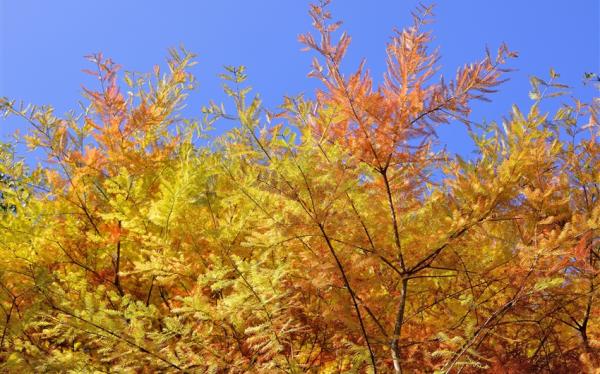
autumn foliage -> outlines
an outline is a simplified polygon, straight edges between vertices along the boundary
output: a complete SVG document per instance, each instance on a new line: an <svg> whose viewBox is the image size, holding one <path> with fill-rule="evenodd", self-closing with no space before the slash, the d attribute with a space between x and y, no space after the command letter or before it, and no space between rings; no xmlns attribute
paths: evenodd
<svg viewBox="0 0 600 374"><path fill-rule="evenodd" d="M585 103L560 96L564 102L554 114L542 112L541 104L564 90L553 71L549 82L533 78L532 105L526 112L516 108L499 124L473 124L468 117L473 100L487 100L507 76L506 60L517 56L506 47L458 69L454 80L438 79L438 53L428 50L431 7L417 9L412 26L394 33L387 45L387 72L379 85L363 64L349 76L341 66L351 39L330 16L325 3L310 8L315 32L299 39L315 56L310 75L323 83L313 99L287 96L279 109L266 110L257 96L251 96L243 67L228 67L223 77L232 110L214 102L203 108L200 120L184 118L179 112L195 82L189 71L194 55L173 49L165 73L157 66L151 74L122 74L118 65L99 54L88 57L99 85L83 92L90 106L65 118L56 117L51 107L21 106L5 98L0 103L3 113L23 118L31 131L20 139L47 156L46 162L34 167L18 157L8 143L0 148L0 367L2 372L247 373L435 373L597 373L600 366L600 147L599 102ZM477 147L477 155L467 161L442 151L436 142L437 126L468 126ZM238 125L217 137L210 135L223 119Z"/></svg>

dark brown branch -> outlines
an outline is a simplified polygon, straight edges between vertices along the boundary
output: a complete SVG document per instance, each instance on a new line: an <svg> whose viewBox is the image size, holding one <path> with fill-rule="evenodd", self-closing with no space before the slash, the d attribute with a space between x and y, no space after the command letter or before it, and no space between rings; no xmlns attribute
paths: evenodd
<svg viewBox="0 0 600 374"><path fill-rule="evenodd" d="M374 373L377 373L377 368L376 363L375 356L371 347L369 339L367 334L362 316L357 301L355 293L352 288L347 277L345 270L340 260L337 255L329 237L325 230L323 225L319 224L318 226L325 240L327 245L330 252L334 258L337 266L341 274L345 285L351 297L354 307L361 329L362 334L366 342L367 347L369 351Z"/></svg>
<svg viewBox="0 0 600 374"><path fill-rule="evenodd" d="M108 334L119 340L124 342L140 351L149 355L161 361L171 367L180 371L185 371L181 367L172 362L169 361L157 353L153 352L129 339L104 327L93 322L85 319L72 313L57 306L49 300L50 302L50 306L55 310L69 316L82 322L90 325Z"/></svg>
<svg viewBox="0 0 600 374"><path fill-rule="evenodd" d="M125 295L120 282L120 275L121 249L121 243L120 236L117 244L115 260L115 262L114 267L115 265L114 273L115 271L114 279L114 283L120 295L121 296ZM118 228L120 232L122 223L119 219L118 224Z"/></svg>

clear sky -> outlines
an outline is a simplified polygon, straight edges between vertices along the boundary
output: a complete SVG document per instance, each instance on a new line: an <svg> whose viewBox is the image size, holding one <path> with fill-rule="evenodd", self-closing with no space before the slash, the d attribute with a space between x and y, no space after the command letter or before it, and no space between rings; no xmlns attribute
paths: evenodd
<svg viewBox="0 0 600 374"><path fill-rule="evenodd" d="M75 0L0 0L0 95L37 104L53 104L59 114L76 107L84 84L95 83L80 70L91 67L82 56L100 51L120 64L127 70L150 71L153 65L164 62L168 48L182 44L189 50L198 54L194 71L200 83L199 91L190 97L188 112L195 115L210 98L222 99L218 76L224 65L247 65L251 85L259 92L269 107L279 104L283 95L291 95L303 92L311 96L319 82L306 78L312 53L302 52L296 36L311 29L307 13L309 0L200 0L196 1L120 0L87 1ZM529 87L528 77L535 75L546 78L551 67L561 74L561 81L575 87L575 93L587 100L598 93L582 86L583 72L600 73L600 2L596 0L445 0L437 2L435 23L430 26L435 38L433 46L440 46L442 74L453 78L456 67L483 57L486 45L493 51L504 41L521 56L508 65L517 70L493 97L493 102L478 104L472 117L476 122L498 120L510 110L511 102L524 107L530 104L527 95ZM411 0L335 0L331 8L335 17L345 20L343 26L353 37L345 67L348 71L354 70L360 58L365 57L374 77L381 77L385 67L384 48L393 30L410 24L410 13L418 2ZM471 148L465 129L457 124L440 128L440 139L453 152L467 154ZM4 140L12 130L25 124L12 120L0 122L0 137Z"/></svg>

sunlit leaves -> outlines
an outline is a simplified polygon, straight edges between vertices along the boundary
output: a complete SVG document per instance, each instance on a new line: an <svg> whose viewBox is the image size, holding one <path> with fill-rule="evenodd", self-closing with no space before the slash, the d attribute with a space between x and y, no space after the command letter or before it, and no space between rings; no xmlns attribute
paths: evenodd
<svg viewBox="0 0 600 374"><path fill-rule="evenodd" d="M426 29L433 9L420 6L410 27L394 33L386 48L388 69L381 85L376 86L363 63L354 74L344 75L341 65L351 42L347 33L335 34L342 24L333 21L325 3L310 9L318 37L304 35L300 40L319 55L311 73L324 84L313 101L301 96L285 97L280 107L270 111L250 88L245 67L226 66L222 85L231 105L211 101L201 110L202 122L181 116L188 92L195 87L192 53L173 49L165 66L154 66L149 74L122 73L114 62L98 54L89 57L99 84L84 91L90 105L59 119L50 106L24 106L3 98L0 107L4 115L16 115L31 125L28 135L16 138L43 152L48 160L35 168L17 157L12 146L0 146L0 271L1 369L10 372L290 372L478 372L581 372L597 366L600 337L598 294L600 207L600 155L597 101L565 103L549 115L543 103L566 90L553 69L548 81L532 77L532 107L526 111L515 106L500 123L474 124L466 120L473 100L486 100L503 80L505 59L516 56L501 45L498 54L460 68L453 81L435 80L440 56L427 48L432 37ZM478 153L465 159L435 151L435 126L456 119L467 122ZM214 138L203 132L224 120L235 122L232 129Z"/></svg>

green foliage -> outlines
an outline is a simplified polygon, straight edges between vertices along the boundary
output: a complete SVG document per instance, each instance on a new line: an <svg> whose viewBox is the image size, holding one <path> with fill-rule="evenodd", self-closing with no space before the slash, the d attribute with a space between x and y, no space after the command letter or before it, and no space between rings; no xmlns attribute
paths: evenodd
<svg viewBox="0 0 600 374"><path fill-rule="evenodd" d="M456 119L467 123L472 100L485 99L503 79L505 58L516 56L503 46L497 55L460 68L455 82L433 81L438 55L427 51L429 7L418 10L413 26L396 34L387 47L389 67L385 81L376 88L365 69L346 77L340 67L350 39L345 34L336 45L331 36L338 27L324 4L310 8L320 39L306 34L300 40L319 54L312 75L324 83L314 100L288 96L277 110L268 110L248 86L244 67L226 67L222 79L232 107L213 102L202 109L202 121L182 118L180 111L196 81L187 69L194 64L192 53L172 49L165 74L157 65L150 74L127 73L121 86L118 65L98 54L88 58L97 66L100 91L85 90L89 106L62 119L55 116L51 107L26 107L3 98L0 105L4 114L17 116L30 123L30 132L20 139L47 155L47 162L29 169L9 145L0 146L0 328L0 367L3 372L243 373L510 372L594 372L600 345L598 296L600 199L598 102L563 104L553 116L543 111L541 104L566 90L553 70L549 81L532 78L532 106L527 112L515 107L501 124L472 125L471 132L479 153L470 160L434 151L436 126ZM207 132L227 119L237 125L217 138ZM121 95L122 86L132 93Z"/></svg>

